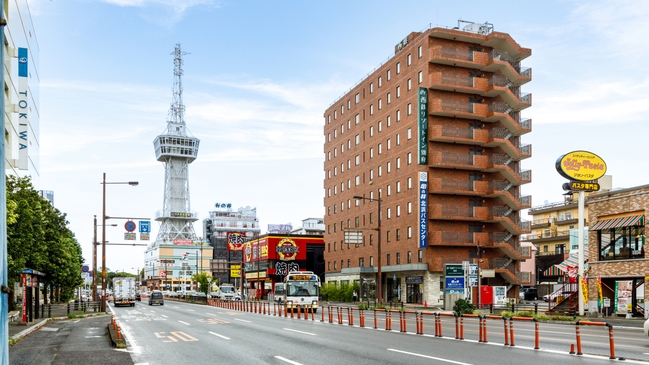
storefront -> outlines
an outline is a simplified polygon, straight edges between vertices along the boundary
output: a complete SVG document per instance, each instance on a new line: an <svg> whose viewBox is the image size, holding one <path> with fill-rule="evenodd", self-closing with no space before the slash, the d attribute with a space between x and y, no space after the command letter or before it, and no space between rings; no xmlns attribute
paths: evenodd
<svg viewBox="0 0 649 365"><path fill-rule="evenodd" d="M273 234L258 237L243 244L243 270L245 279L244 286L244 293L248 298L265 299L272 299L272 293L277 282L281 282L289 272L298 271L313 271L324 282L324 241L322 235L279 235Z"/></svg>

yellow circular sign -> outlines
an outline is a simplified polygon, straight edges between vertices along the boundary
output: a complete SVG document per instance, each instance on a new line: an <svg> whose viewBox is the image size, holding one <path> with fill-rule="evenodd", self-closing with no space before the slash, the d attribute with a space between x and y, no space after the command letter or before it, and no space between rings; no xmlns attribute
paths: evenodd
<svg viewBox="0 0 649 365"><path fill-rule="evenodd" d="M556 170L564 177L570 180L587 181L597 180L603 176L606 172L607 168L606 164L602 158L595 154L587 151L574 151L567 154L560 156L555 165Z"/></svg>

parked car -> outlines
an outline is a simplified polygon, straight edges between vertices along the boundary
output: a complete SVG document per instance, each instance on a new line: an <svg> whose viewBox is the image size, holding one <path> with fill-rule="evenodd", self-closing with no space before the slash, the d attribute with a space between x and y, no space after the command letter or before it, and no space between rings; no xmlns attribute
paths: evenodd
<svg viewBox="0 0 649 365"><path fill-rule="evenodd" d="M141 294L138 290L138 292L136 292L136 301L141 301Z"/></svg>
<svg viewBox="0 0 649 365"><path fill-rule="evenodd" d="M520 299L525 300L534 300L534 301L538 300L539 295L538 294L538 290L539 289L535 288L526 287L526 288L521 288Z"/></svg>

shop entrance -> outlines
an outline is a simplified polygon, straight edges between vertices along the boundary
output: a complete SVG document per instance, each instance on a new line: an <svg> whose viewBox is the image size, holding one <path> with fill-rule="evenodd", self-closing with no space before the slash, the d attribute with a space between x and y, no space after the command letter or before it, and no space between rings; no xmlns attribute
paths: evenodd
<svg viewBox="0 0 649 365"><path fill-rule="evenodd" d="M406 279L406 303L422 304L423 294L423 276L407 276Z"/></svg>

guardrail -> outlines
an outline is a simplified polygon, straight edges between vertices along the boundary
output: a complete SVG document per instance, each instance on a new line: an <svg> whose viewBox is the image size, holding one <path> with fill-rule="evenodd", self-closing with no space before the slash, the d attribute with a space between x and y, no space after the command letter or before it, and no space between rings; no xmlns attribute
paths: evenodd
<svg viewBox="0 0 649 365"><path fill-rule="evenodd" d="M490 314L465 314L459 315L453 312L435 312L389 309L374 309L371 327L375 329L381 329L387 331L393 331L393 315L399 318L399 333L408 333L408 319L414 320L416 335L425 335L425 322L432 322L434 327L434 337L444 337L444 323L449 323L442 318L450 318L454 325L455 335L455 340L465 340L465 326L469 324L478 326L478 335L477 342L488 343L488 331L489 323L495 321L502 322L504 346L515 346L515 322L528 322L534 324L534 350L540 350L540 324L536 318L513 316L508 317ZM207 304L212 306L264 315L270 315L294 319L301 319L315 321L315 314L318 310L307 306L290 306L280 303L257 301L224 301L213 299L208 299ZM348 306L325 305L320 307L321 311L320 323L343 325L345 313L348 326L366 328L366 309ZM577 355L582 355L580 327L584 325L608 327L609 335L610 359L615 359L613 328L611 324L602 322L576 321L576 331ZM575 354L574 345L571 345L570 354ZM358 325L354 324L358 317ZM619 360L625 359L620 356Z"/></svg>

